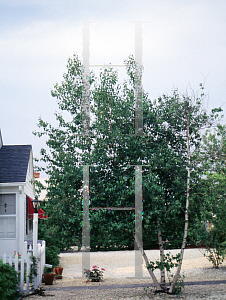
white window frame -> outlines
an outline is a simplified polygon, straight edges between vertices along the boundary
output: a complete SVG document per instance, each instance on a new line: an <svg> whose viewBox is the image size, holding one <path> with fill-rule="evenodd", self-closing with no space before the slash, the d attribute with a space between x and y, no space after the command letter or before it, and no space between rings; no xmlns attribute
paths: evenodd
<svg viewBox="0 0 226 300"><path fill-rule="evenodd" d="M15 218L15 236L11 237L0 237L0 239L9 240L18 238L17 237L17 221L18 223L17 216L18 207L17 200L17 193L15 192L1 192L0 195L14 195L15 197L15 202L16 210L15 214L1 215L0 214L0 218L4 219L9 218Z"/></svg>

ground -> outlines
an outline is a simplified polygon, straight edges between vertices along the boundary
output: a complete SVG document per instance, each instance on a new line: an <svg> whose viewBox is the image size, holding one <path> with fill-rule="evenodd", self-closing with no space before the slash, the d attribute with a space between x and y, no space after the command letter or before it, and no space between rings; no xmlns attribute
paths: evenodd
<svg viewBox="0 0 226 300"><path fill-rule="evenodd" d="M218 269L214 269L209 261L202 255L203 250L199 249L186 249L181 274L185 275L185 286L182 295L176 296L161 294L154 295L154 291L153 287L144 287L150 285L152 281L144 265L143 266L143 279L135 279L134 257L135 257L134 251L98 252L94 253L90 253L91 266L95 264L106 269L103 282L97 283L86 282L82 277L82 253L78 252L61 254L61 265L64 269L63 274L64 278L61 280L55 280L54 285L50 286L44 286L45 290L45 296L40 296L36 295L30 296L26 299L58 299L62 300L67 299L131 299L187 299L191 300L196 299L226 299L226 261ZM155 250L148 250L146 253L149 259L155 262L159 257L159 251ZM210 284L202 284L200 283L208 281L214 281ZM171 254L176 254L179 250L171 250ZM144 286L139 288L138 284ZM219 282L224 280L224 284Z"/></svg>

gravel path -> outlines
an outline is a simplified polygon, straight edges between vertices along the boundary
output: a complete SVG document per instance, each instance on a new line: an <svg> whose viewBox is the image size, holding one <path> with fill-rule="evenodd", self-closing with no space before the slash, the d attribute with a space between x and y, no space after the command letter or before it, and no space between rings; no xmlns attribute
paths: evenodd
<svg viewBox="0 0 226 300"><path fill-rule="evenodd" d="M105 268L104 279L112 278L111 279L121 278L125 279L126 278L135 276L135 251L131 250L132 251L97 252L90 252L90 266L97 265L101 268L101 267ZM195 277L201 272L201 276L205 272L212 271L212 264L202 255L203 249L186 249L184 254L184 258L182 268L182 272L184 271L186 274L186 279L188 276L190 281ZM61 253L61 264L64 268L64 276L71 279L74 278L82 277L82 268L81 264L82 260L82 252L76 252L74 253ZM149 260L154 261L159 260L159 250L146 250L145 252ZM143 276L149 279L150 277L144 263L143 266ZM170 250L165 252L165 254L169 252L174 255L180 252L178 250ZM157 269L155 274L158 274ZM223 265L226 266L226 263Z"/></svg>
<svg viewBox="0 0 226 300"><path fill-rule="evenodd" d="M196 285L191 286L187 285L184 290L183 295L176 296L161 294L154 295L152 288L137 287L135 288L127 288L112 287L111 289L106 286L113 285L141 284L146 285L152 283L148 272L143 264L143 279L138 279L134 278L135 274L135 269L134 265L135 255L134 251L116 251L114 252L90 252L90 258L91 266L95 264L106 269L103 282L97 283L89 282L88 284L82 277L82 253L78 252L70 253L60 253L61 265L64 269L63 274L63 280L56 280L53 286L46 286L45 299L85 299L167 299L226 299L226 284ZM198 249L186 249L183 262L181 274L185 274L185 282L213 281L226 280L226 262L218 269L213 269L211 264ZM146 253L149 259L153 261L159 259L159 250L147 250ZM41 297L36 295L34 296L29 296L28 299L35 299ZM94 290L89 288L94 288L96 285L102 289ZM168 251L175 255L179 250ZM79 286L84 287L83 289L74 288ZM75 287L68 289L64 289L67 287ZM158 278L158 271L156 273Z"/></svg>

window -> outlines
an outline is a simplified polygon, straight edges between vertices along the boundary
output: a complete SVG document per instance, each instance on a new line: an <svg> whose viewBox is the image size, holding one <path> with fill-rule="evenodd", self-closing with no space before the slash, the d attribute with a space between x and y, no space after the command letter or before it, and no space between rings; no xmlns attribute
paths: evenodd
<svg viewBox="0 0 226 300"><path fill-rule="evenodd" d="M0 238L16 238L16 194L0 194Z"/></svg>
<svg viewBox="0 0 226 300"><path fill-rule="evenodd" d="M29 201L31 201L27 195L26 198L26 234L28 235L32 233L33 231L33 219L31 215L28 213L30 213L29 210Z"/></svg>

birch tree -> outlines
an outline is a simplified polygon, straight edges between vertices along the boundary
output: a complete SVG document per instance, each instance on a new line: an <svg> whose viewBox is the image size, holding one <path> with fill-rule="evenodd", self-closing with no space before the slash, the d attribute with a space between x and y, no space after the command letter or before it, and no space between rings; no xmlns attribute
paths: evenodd
<svg viewBox="0 0 226 300"><path fill-rule="evenodd" d="M159 107L163 113L163 117L166 129L174 132L181 144L177 151L182 153L183 160L186 164L187 175L186 176L186 185L184 191L185 199L185 203L180 203L181 209L184 213L184 231L180 254L180 258L175 275L171 283L169 288L166 288L163 269L161 271L161 290L169 293L173 293L180 274L188 233L189 211L189 204L192 194L192 189L193 183L192 179L197 171L198 164L199 162L195 160L196 155L201 145L201 141L202 131L206 128L211 126L215 119L215 113L219 110L213 110L209 116L203 107L204 97L203 88L201 84L201 93L199 97L193 93L190 95L185 94L179 95L177 91L174 91L172 96L164 96L158 99L158 103ZM160 248L160 261L164 262L164 246L161 237L161 231L159 228L158 233ZM187 149L183 149L185 145ZM174 202L178 202L176 198Z"/></svg>

